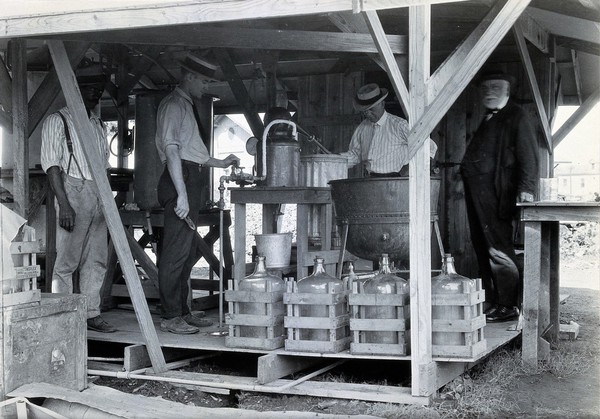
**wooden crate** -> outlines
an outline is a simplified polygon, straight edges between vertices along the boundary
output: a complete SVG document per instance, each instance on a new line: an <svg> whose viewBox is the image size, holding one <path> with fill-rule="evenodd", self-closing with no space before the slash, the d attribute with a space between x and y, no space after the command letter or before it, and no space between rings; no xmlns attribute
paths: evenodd
<svg viewBox="0 0 600 419"><path fill-rule="evenodd" d="M335 292L335 283L330 283L327 287L327 293L318 294L314 293L299 293L297 282L293 281L287 281L284 296L284 302L286 306L287 314L284 319L284 324L287 330L288 335L285 341L285 350L318 353L336 353L348 348L351 340L349 333L349 315L345 309L344 314L336 315L336 306L341 305L346 308L349 291L344 285L342 292ZM301 306L323 306L330 315L327 317L307 317L301 315ZM327 331L329 339L325 341L303 339L303 335L312 330Z"/></svg>
<svg viewBox="0 0 600 419"><path fill-rule="evenodd" d="M352 316L350 320L350 329L353 335L353 341L350 347L350 353L355 354L386 355L408 355L410 351L410 296L408 292L393 294L365 294L363 285L355 282L349 298L349 304ZM376 307L394 308L397 318L367 318L367 309ZM373 332L394 333L394 343L369 342L368 334Z"/></svg>
<svg viewBox="0 0 600 419"><path fill-rule="evenodd" d="M86 322L87 308L86 297L81 295L51 294L43 294L38 306L21 305L4 307L2 311L3 323L2 350L0 354L3 367L0 374L0 398L4 399L6 394L24 384L39 382L44 382L81 391L87 386L87 372L86 365L87 355Z"/></svg>
<svg viewBox="0 0 600 419"><path fill-rule="evenodd" d="M466 280L462 282L461 293L453 294L432 294L432 307L442 307L457 306L461 308L461 319L454 319L447 316L432 319L432 332L434 340L439 342L432 345L432 353L433 357L456 358L475 358L487 351L487 343L484 337L484 329L486 321L483 311L483 304L485 300L485 292L482 288L482 280L478 278L473 280ZM454 342L451 344L443 344L445 340ZM470 285L475 281L475 286Z"/></svg>
<svg viewBox="0 0 600 419"><path fill-rule="evenodd" d="M283 300L283 291L272 291L270 282L265 292L243 291L238 291L239 281L229 280L229 289L225 293L225 298L229 306L229 312L226 316L226 323L229 327L229 336L224 340L227 347L249 348L271 350L284 346L284 335L276 335L277 328L283 330L284 307ZM264 304L265 315L240 314L240 303ZM257 333L262 333L266 337L242 337L242 327L254 327Z"/></svg>
<svg viewBox="0 0 600 419"><path fill-rule="evenodd" d="M40 267L37 265L36 254L40 252L40 247L35 235L35 229L29 226L24 225L10 247L10 252L13 256L15 276L10 278L0 278L2 293L3 306L7 307L24 304L39 305L41 297L41 292L37 287L37 279L40 275Z"/></svg>

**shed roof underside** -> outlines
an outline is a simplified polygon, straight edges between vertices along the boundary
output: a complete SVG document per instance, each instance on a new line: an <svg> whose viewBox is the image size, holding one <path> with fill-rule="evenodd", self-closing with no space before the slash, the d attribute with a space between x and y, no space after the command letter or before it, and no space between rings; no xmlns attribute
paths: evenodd
<svg viewBox="0 0 600 419"><path fill-rule="evenodd" d="M53 65L43 39L90 42L94 50L114 63L124 59L131 61L142 56L153 62L138 83L137 89L159 89L173 84L178 72L177 60L189 51L201 54L212 48L227 48L241 78L248 83L264 77L275 56L277 78L288 84L284 88L294 90L294 78L303 75L381 70L369 55L378 52L368 31L354 25L355 34L342 32L343 22L361 17L352 13L352 7L375 7L394 52L401 59L408 54L408 7L394 7L418 3L432 3L431 60L431 73L450 55L481 21L495 2L491 0L457 1L374 0L370 1L333 0L310 2L293 1L235 0L222 1L108 0L101 2L79 2L53 1L51 7L44 1L5 0L0 16L0 48L4 48L11 37L24 37L28 39L28 70L47 70ZM600 3L592 0L534 0L520 18L526 33L530 49L550 54L553 48L561 78L561 104L579 105L600 87ZM509 33L490 57L491 62L519 62L520 58L513 35ZM219 106L224 109L235 107L235 99L224 81L222 87L214 86L221 99Z"/></svg>

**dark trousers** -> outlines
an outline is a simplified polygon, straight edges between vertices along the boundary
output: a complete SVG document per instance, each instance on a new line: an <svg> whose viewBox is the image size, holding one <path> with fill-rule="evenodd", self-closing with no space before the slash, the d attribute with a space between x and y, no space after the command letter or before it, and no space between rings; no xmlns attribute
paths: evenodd
<svg viewBox="0 0 600 419"><path fill-rule="evenodd" d="M479 269L486 295L486 302L508 306L519 306L522 287L522 268L518 262L514 248L512 219L501 219L498 215L498 204L491 174L464 178L466 205L472 243L478 260Z"/></svg>
<svg viewBox="0 0 600 419"><path fill-rule="evenodd" d="M157 190L159 202L164 209L164 224L161 249L158 260L159 282L159 291L161 303L161 317L167 319L185 315L189 313L188 300L189 289L188 282L193 267L201 256L196 243L198 239L198 233L190 228L187 223L176 215L174 210L177 204L177 193L166 166L158 182ZM182 170L188 197L190 218L195 222L201 206L201 193L202 187L200 169L199 165L182 162Z"/></svg>

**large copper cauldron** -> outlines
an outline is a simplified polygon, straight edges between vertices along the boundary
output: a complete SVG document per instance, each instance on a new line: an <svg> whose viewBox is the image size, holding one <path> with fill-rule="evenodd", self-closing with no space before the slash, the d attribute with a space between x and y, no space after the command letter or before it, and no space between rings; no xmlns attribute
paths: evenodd
<svg viewBox="0 0 600 419"><path fill-rule="evenodd" d="M348 223L348 233L346 248L350 253L361 258L377 262L383 253L387 253L392 261L399 261L408 266L409 254L409 177L395 177L393 178L362 178L335 180L330 182L333 202L336 215L336 220L342 233L341 227L344 223ZM437 215L437 207L441 178L431 178L431 213L432 221Z"/></svg>

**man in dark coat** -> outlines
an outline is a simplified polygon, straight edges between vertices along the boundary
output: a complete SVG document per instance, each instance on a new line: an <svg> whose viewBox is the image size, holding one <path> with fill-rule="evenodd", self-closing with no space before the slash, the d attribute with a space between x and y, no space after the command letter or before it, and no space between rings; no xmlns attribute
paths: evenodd
<svg viewBox="0 0 600 419"><path fill-rule="evenodd" d="M477 256L480 273L486 293L486 301L490 304L486 311L487 322L507 321L519 316L518 308L522 287L522 270L517 263L514 245L513 221L517 213L516 203L533 201L538 179L538 141L534 130L525 111L509 99L513 78L505 73L485 74L480 81L480 91L483 103L487 111L485 118L468 144L461 168L465 189L466 204L472 242Z"/></svg>

